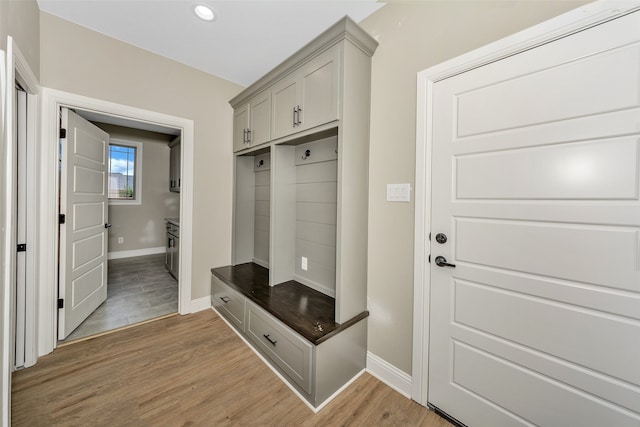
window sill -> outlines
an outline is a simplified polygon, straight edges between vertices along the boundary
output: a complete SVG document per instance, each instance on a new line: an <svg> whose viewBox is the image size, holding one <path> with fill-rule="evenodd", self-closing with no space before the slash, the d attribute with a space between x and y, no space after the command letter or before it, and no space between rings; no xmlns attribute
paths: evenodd
<svg viewBox="0 0 640 427"><path fill-rule="evenodd" d="M108 205L111 206L121 206L136 205L140 205L142 204L140 199L132 200L123 200L109 199L108 201Z"/></svg>

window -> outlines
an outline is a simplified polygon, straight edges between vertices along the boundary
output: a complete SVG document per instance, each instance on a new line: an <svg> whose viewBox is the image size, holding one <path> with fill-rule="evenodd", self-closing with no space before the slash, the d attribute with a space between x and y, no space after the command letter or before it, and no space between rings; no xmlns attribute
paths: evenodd
<svg viewBox="0 0 640 427"><path fill-rule="evenodd" d="M108 179L108 192L109 204L118 204L123 205L132 204L134 205L141 204L142 192L141 193L142 183L141 167L142 159L142 144L137 142L111 139L109 146Z"/></svg>

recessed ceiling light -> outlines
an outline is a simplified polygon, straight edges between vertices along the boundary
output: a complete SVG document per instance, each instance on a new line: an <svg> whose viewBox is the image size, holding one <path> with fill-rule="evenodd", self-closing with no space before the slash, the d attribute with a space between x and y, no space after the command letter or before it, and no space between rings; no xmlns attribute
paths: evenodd
<svg viewBox="0 0 640 427"><path fill-rule="evenodd" d="M207 6L203 5L197 5L194 10L197 16L206 21L210 21L214 20L215 16L214 12Z"/></svg>

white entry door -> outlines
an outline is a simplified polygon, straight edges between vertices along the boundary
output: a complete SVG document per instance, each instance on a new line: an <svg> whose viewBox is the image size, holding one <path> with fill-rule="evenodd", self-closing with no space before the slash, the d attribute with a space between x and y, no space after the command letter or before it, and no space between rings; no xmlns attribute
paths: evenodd
<svg viewBox="0 0 640 427"><path fill-rule="evenodd" d="M469 426L640 426L640 11L439 82L433 88L433 132L430 338L428 397L429 403ZM450 265L434 263L440 255Z"/></svg>
<svg viewBox="0 0 640 427"><path fill-rule="evenodd" d="M66 137L61 139L61 155L62 161L60 199L60 213L65 215L65 223L60 226L60 265L59 298L63 300L58 316L58 339L64 339L107 298L107 226L108 204L106 184L107 158L109 135L70 110L62 108L62 128L66 130Z"/></svg>

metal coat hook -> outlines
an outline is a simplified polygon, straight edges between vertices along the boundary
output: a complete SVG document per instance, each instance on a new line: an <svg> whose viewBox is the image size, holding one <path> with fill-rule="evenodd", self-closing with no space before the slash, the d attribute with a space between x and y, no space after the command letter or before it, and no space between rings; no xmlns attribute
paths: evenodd
<svg viewBox="0 0 640 427"><path fill-rule="evenodd" d="M303 159L308 159L306 158L310 157L311 153L310 149L308 149L303 153L305 154L300 157Z"/></svg>
<svg viewBox="0 0 640 427"><path fill-rule="evenodd" d="M259 160L257 167L262 167L264 164L264 160Z"/></svg>

